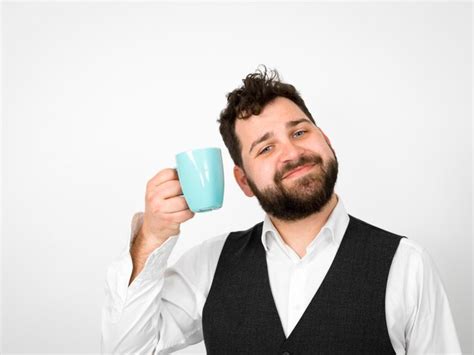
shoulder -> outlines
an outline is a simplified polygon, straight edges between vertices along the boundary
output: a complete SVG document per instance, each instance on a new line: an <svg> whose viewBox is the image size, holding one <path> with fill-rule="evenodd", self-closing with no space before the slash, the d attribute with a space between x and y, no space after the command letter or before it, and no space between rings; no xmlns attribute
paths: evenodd
<svg viewBox="0 0 474 355"><path fill-rule="evenodd" d="M229 233L228 238L228 239L237 240L247 237L252 235L253 232L258 232L260 235L263 225L263 221L261 221L246 229L239 230Z"/></svg>
<svg viewBox="0 0 474 355"><path fill-rule="evenodd" d="M396 294L404 295L406 304L412 307L418 303L423 293L423 289L435 292L439 289L443 287L436 265L428 252L424 247L417 242L411 239L403 238L400 242L399 246L394 256L389 275L389 282L388 288L392 290L398 290Z"/></svg>
<svg viewBox="0 0 474 355"><path fill-rule="evenodd" d="M400 243L400 247L398 253L404 255L408 257L419 259L427 258L428 254L425 248L420 244L416 241L412 239L404 238Z"/></svg>
<svg viewBox="0 0 474 355"><path fill-rule="evenodd" d="M198 261L202 266L204 261L207 263L213 263L219 256L225 242L229 234L228 232L225 233L217 234L186 250L178 260L177 263L185 264L190 264L193 268Z"/></svg>
<svg viewBox="0 0 474 355"><path fill-rule="evenodd" d="M400 244L394 257L393 264L395 268L406 271L406 272L410 271L410 274L413 275L417 273L425 272L434 268L434 263L430 255L426 249L420 244L416 241L412 239L403 238L400 242Z"/></svg>
<svg viewBox="0 0 474 355"><path fill-rule="evenodd" d="M392 264L392 269L410 269L412 275L414 270L430 269L434 267L434 264L426 249L418 242L405 236L379 227L367 222L351 216L350 217L358 224L359 228L362 227L370 232L370 234L377 234L377 237L383 237L394 240L400 240L396 250Z"/></svg>
<svg viewBox="0 0 474 355"><path fill-rule="evenodd" d="M253 230L260 227L264 222L260 222L249 228L227 232L215 235L194 246L189 249L182 255L180 259L205 259L211 262L217 262L218 259L225 244L228 240L240 239L248 235L250 235Z"/></svg>
<svg viewBox="0 0 474 355"><path fill-rule="evenodd" d="M389 257L394 257L400 245L401 241L407 239L404 235L398 234L362 220L350 215L350 219L348 229L350 229L352 234L356 235L364 243L372 248L372 252L377 254L381 253Z"/></svg>
<svg viewBox="0 0 474 355"><path fill-rule="evenodd" d="M393 308L395 314L403 315L402 324L408 325L407 332L409 327L414 321L414 317L420 317L420 319L429 316L439 315L449 308L448 300L446 294L445 288L438 269L431 255L424 247L414 240L405 238L402 239L392 262L387 285L387 306Z"/></svg>
<svg viewBox="0 0 474 355"><path fill-rule="evenodd" d="M254 231L261 233L261 228L264 222L260 222L249 228L233 231L214 236L215 237L210 238L196 246L192 252L192 253L200 255L207 255L208 259L212 260L213 264L217 264L218 261L226 243L237 241L244 242L251 236ZM215 270L215 265L213 265Z"/></svg>
<svg viewBox="0 0 474 355"><path fill-rule="evenodd" d="M360 219L355 217L351 215L349 215L351 220L354 225L356 225L356 228L361 228L365 230L370 232L370 234L376 234L383 237L401 239L399 238L407 239L402 237L402 235L392 232Z"/></svg>

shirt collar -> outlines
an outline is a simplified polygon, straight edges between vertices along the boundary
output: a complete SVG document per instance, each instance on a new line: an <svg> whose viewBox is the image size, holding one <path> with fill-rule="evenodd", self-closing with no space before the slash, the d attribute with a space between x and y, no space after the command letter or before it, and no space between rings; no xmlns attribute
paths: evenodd
<svg viewBox="0 0 474 355"><path fill-rule="evenodd" d="M349 222L349 217L342 200L339 195L336 194L338 201L325 224L321 229L319 233L307 247L307 253L311 252L317 241L325 236L329 237L330 242L339 245L341 242ZM265 216L263 223L261 240L264 247L267 252L270 250L269 238L274 237L278 243L284 243L281 237L267 214Z"/></svg>

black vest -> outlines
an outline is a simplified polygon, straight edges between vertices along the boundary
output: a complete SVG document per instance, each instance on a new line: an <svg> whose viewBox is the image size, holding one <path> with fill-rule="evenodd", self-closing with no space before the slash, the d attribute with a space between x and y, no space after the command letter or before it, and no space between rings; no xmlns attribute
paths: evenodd
<svg viewBox="0 0 474 355"><path fill-rule="evenodd" d="M212 284L203 309L202 321L205 346L208 354L379 354L395 354L389 337L385 315L385 293L388 276L392 260L400 241L403 237L381 229L349 215L349 223L336 255L321 285L289 337L285 336L271 290L268 275L265 250L261 242L263 221L248 230L229 233L225 242L217 265Z"/></svg>

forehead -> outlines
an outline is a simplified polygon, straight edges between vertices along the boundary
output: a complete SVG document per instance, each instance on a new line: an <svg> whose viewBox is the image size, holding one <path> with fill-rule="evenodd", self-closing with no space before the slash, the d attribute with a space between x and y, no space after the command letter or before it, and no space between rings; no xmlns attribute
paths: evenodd
<svg viewBox="0 0 474 355"><path fill-rule="evenodd" d="M249 147L252 142L266 132L285 129L285 124L286 122L298 119L305 118L309 119L305 113L293 102L286 98L278 97L265 106L259 115L253 115L246 119L237 119L235 125L235 129L237 136L241 142L243 148Z"/></svg>

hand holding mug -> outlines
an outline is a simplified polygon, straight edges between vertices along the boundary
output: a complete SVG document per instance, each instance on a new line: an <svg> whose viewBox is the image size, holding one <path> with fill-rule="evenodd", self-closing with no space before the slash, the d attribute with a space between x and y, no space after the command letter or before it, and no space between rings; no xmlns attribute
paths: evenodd
<svg viewBox="0 0 474 355"><path fill-rule="evenodd" d="M142 237L144 244L153 247L161 244L170 237L179 233L181 223L191 219L195 214L189 207L183 195L181 186L176 169L168 168L160 171L147 183L145 199L145 209L141 231Z"/></svg>
<svg viewBox="0 0 474 355"><path fill-rule="evenodd" d="M145 209L142 226L134 244L133 255L146 256L172 236L179 234L181 224L195 216L195 212L204 212L220 208L223 202L224 186L224 179L221 152L219 148L200 148L176 154L176 169L170 168L161 170L147 183L145 199Z"/></svg>

